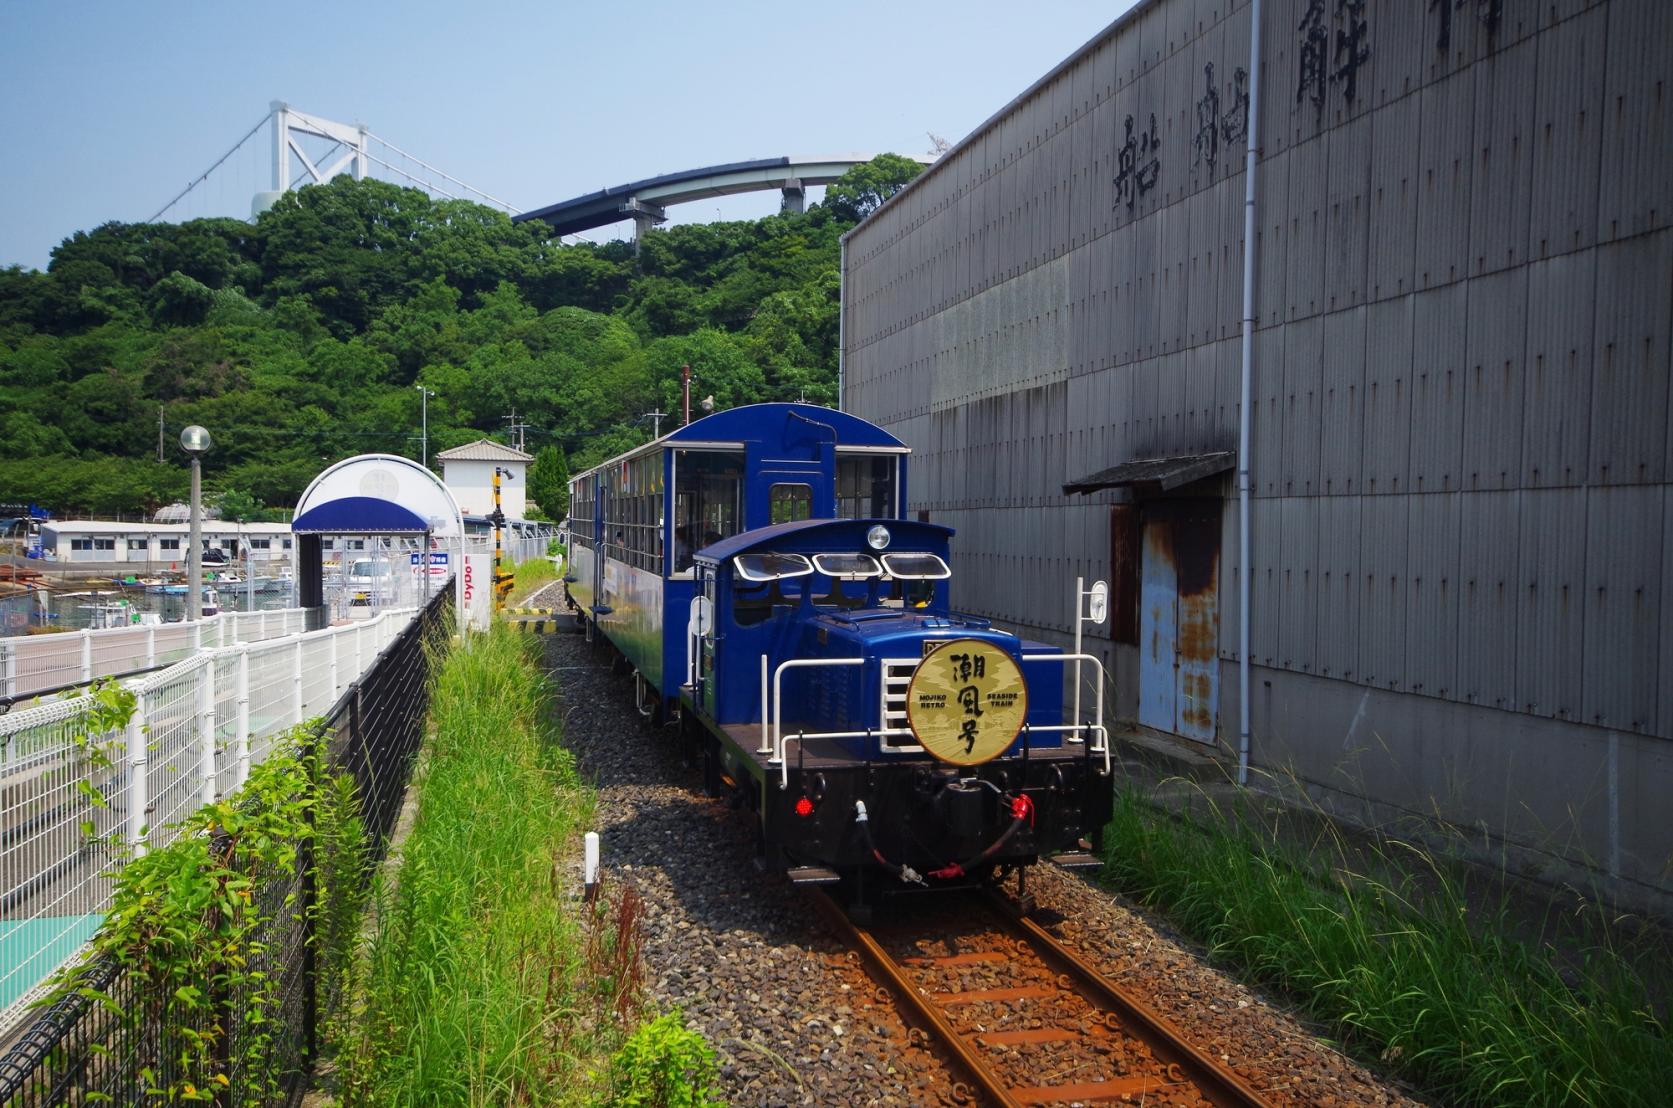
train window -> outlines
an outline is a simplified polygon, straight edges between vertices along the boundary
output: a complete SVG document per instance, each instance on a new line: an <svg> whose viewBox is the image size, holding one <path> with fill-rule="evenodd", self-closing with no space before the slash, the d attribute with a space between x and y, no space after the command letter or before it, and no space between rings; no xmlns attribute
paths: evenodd
<svg viewBox="0 0 1673 1108"><path fill-rule="evenodd" d="M815 571L807 558L799 554L767 552L763 553L738 555L733 560L734 567L740 578L748 582L764 582L809 575Z"/></svg>
<svg viewBox="0 0 1673 1108"><path fill-rule="evenodd" d="M779 483L770 487L770 522L774 524L803 520L811 518L812 500L811 486L804 483Z"/></svg>
<svg viewBox="0 0 1673 1108"><path fill-rule="evenodd" d="M882 556L883 566L890 576L898 579L929 580L945 579L950 577L950 569L939 556L928 553L887 553Z"/></svg>
<svg viewBox="0 0 1673 1108"><path fill-rule="evenodd" d="M872 518L893 518L895 514L895 480L897 461L894 456L865 455L861 456L839 456L837 460L835 496L837 518L853 519Z"/></svg>
<svg viewBox="0 0 1673 1108"><path fill-rule="evenodd" d="M862 579L880 576L882 571L876 560L869 555L861 553L840 553L838 554L817 554L812 559L814 567L821 573L831 577L851 580Z"/></svg>
<svg viewBox="0 0 1673 1108"><path fill-rule="evenodd" d="M662 567L662 503L663 481L662 458L660 452L653 452L612 464L606 475L607 487L604 515L606 539L610 547L608 556L636 568L660 574Z"/></svg>
<svg viewBox="0 0 1673 1108"><path fill-rule="evenodd" d="M741 452L681 450L676 452L674 463L675 500L675 572L690 571L692 553L741 530L744 456Z"/></svg>

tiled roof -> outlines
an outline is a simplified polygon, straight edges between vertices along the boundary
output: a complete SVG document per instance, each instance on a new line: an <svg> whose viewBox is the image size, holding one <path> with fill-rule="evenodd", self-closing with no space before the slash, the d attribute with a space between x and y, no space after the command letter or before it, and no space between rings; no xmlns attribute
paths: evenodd
<svg viewBox="0 0 1673 1108"><path fill-rule="evenodd" d="M533 462L533 456L488 439L481 439L474 442L436 453L435 458L440 461L512 461Z"/></svg>

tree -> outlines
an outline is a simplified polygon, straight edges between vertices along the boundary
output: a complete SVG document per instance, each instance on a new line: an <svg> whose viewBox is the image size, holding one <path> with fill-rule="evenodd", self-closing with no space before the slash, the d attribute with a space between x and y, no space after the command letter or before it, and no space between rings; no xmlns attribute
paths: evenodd
<svg viewBox="0 0 1673 1108"><path fill-rule="evenodd" d="M840 218L857 222L868 216L923 170L923 164L897 154L885 153L852 168L827 188L824 204Z"/></svg>
<svg viewBox="0 0 1673 1108"><path fill-rule="evenodd" d="M563 449L551 444L539 450L528 471L527 490L529 498L535 502L546 517L553 520L561 520L567 516L569 494L567 486L570 474Z"/></svg>

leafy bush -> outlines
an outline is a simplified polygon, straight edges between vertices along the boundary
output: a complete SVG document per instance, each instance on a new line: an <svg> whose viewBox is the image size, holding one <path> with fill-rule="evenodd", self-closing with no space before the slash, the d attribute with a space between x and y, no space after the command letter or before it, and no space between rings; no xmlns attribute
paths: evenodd
<svg viewBox="0 0 1673 1108"><path fill-rule="evenodd" d="M677 1009L639 1027L610 1059L613 1091L612 1103L627 1108L703 1108L721 1103L715 1083L716 1063L715 1053L700 1033L685 1027L681 1011Z"/></svg>
<svg viewBox="0 0 1673 1108"><path fill-rule="evenodd" d="M236 1082L240 1102L261 1102L278 1093L290 1042L274 1039L288 1030L275 1021L285 974L273 955L286 945L280 932L299 923L303 846L313 839L321 864L319 894L311 909L325 974L337 976L352 957L352 937L338 921L351 918L358 903L362 852L353 786L323 774L316 754L318 722L293 729L268 758L252 767L242 788L181 820L173 842L130 860L117 872L112 907L91 943L94 956L62 975L48 1001L81 990L112 1014L131 1041L147 1042L144 1050L111 1055L134 1070L124 1076L151 1096L172 1100L207 1099ZM91 984L103 960L112 958L138 987L97 991ZM107 696L106 707L113 713L132 708L129 702Z"/></svg>

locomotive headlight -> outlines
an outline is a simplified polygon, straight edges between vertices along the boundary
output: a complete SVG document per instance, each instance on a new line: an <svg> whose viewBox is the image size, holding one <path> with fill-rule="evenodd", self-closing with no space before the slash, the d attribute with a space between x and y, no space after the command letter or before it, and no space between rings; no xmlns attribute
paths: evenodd
<svg viewBox="0 0 1673 1108"><path fill-rule="evenodd" d="M886 527L880 524L872 527L866 535L868 545L875 550L881 551L887 548L891 539L890 533Z"/></svg>

